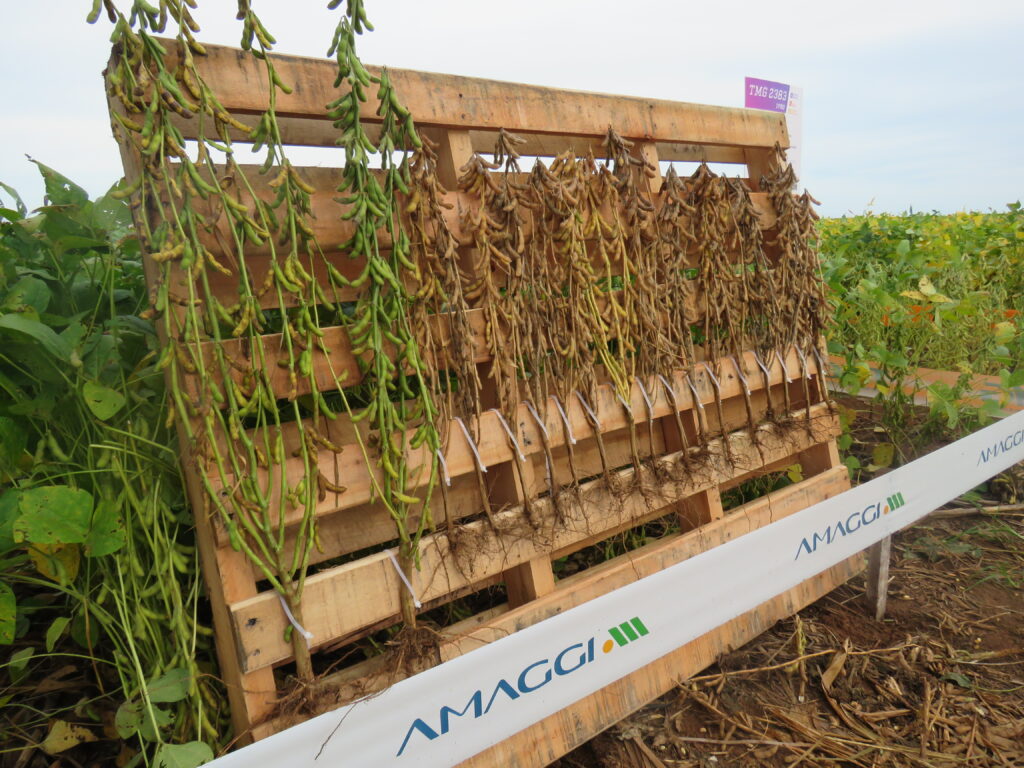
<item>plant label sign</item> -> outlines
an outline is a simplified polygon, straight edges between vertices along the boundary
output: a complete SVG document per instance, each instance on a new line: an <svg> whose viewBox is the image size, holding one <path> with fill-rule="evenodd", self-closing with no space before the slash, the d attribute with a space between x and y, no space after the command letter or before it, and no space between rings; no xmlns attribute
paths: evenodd
<svg viewBox="0 0 1024 768"><path fill-rule="evenodd" d="M801 175L803 88L773 81L750 77L744 77L744 104L746 108L778 112L786 115L790 144L787 156L797 176Z"/></svg>
<svg viewBox="0 0 1024 768"><path fill-rule="evenodd" d="M786 113L788 108L790 92L790 85L757 78L745 77L745 107L749 108Z"/></svg>

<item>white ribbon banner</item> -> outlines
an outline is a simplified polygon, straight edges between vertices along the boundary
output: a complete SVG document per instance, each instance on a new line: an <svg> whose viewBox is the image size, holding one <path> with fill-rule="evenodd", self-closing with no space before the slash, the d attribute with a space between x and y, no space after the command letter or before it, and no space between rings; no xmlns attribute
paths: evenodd
<svg viewBox="0 0 1024 768"><path fill-rule="evenodd" d="M896 532L1024 458L1024 415L1022 411L874 480L633 583L395 684L389 689L303 723L216 760L213 766L285 766L300 768L323 766L451 766L472 756L627 675Z"/></svg>

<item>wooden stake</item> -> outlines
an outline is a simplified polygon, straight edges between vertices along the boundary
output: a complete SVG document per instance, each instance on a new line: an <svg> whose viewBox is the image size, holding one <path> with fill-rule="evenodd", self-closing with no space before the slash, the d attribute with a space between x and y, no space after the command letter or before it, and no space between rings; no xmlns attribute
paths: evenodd
<svg viewBox="0 0 1024 768"><path fill-rule="evenodd" d="M866 576L867 583L866 590L866 597L869 610L873 610L875 621L881 621L885 614L891 550L891 535L869 548L868 565Z"/></svg>

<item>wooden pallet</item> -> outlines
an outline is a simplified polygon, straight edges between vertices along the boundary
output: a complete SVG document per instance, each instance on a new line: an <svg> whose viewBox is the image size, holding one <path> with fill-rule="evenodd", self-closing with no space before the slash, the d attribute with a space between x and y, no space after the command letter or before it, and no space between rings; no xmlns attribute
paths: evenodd
<svg viewBox="0 0 1024 768"><path fill-rule="evenodd" d="M610 465L617 467L613 492L603 477L595 429L580 402L565 403L565 417L578 442L571 448L584 483L556 504L547 493L542 447L546 439L555 457L554 473L561 484L569 484L566 433L556 404L538 405L541 426L524 405L511 424L523 454L520 460L494 413L485 412L479 425L478 453L487 470L485 487L478 482L474 454L466 440L450 439L445 456L449 476L447 514L460 521L454 538L439 529L419 542L421 565L411 585L426 611L494 585L504 585L508 601L441 630L435 650L399 665L388 652L319 678L315 697L321 711L388 686L403 676L457 656L847 489L849 483L835 448L838 423L827 402L819 362L791 351L748 378L725 365L715 378L700 364L690 379L683 370L668 377L673 396L656 381L634 384L627 413L608 384L591 400ZM551 156L571 148L582 153L599 145L609 126L636 143L635 150L658 168L660 160L732 163L744 176L769 236L776 217L761 184L777 146L788 143L783 118L770 113L560 90L393 69L390 79L426 135L439 145L441 181L454 190L459 168L477 151L491 152L499 128L524 136L523 155ZM358 449L321 459L320 471L347 487L344 493L325 493L317 510L320 543L304 593L304 623L319 658L399 622L402 585L391 558L395 529L385 510L371 500L371 478ZM297 721L276 707L293 648L284 638L288 622L276 593L260 583L245 557L231 547L228 532L208 513L198 468L186 462L187 487L194 509L202 566L213 611L220 668L229 693L235 730L243 740L263 738ZM540 765L551 761L752 636L846 580L859 565L851 560L813 579L470 761L474 765ZM278 94L277 108L286 144L333 147L335 134L323 106L336 97L333 62L275 55L280 78L296 86L292 95ZM197 65L228 111L242 117L264 110L268 94L260 63L234 49L210 46ZM556 579L551 562L668 515L677 518L679 532L568 577ZM340 170L307 167L298 172L317 189L312 201L319 243L342 243L348 232L334 198ZM726 512L720 494L752 478L800 463L805 480ZM361 375L343 328L327 329L331 359L317 352L313 367ZM457 339L437 320L449 344L467 344L482 372L489 360L482 319L470 311L471 339ZM688 471L680 471L683 445L694 445L700 430L717 436L703 451L690 451ZM352 445L355 425L340 417L328 435L335 443ZM141 166L128 141L120 141L127 179L133 182ZM632 467L629 421L635 418L642 456L653 461ZM348 275L362 267L337 251L327 258ZM236 289L230 278L216 277L215 289L227 300ZM240 341L225 341L227 352L243 360L248 352ZM272 192L255 171L250 175L257 197ZM465 249L471 243L454 214L450 224ZM494 511L494 526L481 517L484 492ZM736 362L745 371L759 371L751 352ZM793 411L785 419L766 422L785 402ZM183 118L179 125L186 138L196 138L195 126ZM432 505L435 521L445 515L437 494ZM146 260L151 286L159 279L156 265ZM270 269L254 251L254 272ZM367 121L376 119L373 99L364 108ZM460 192L447 193L457 211ZM749 429L748 405L759 426ZM289 383L282 377L277 383L282 397ZM321 385L334 387L334 379L325 373Z"/></svg>

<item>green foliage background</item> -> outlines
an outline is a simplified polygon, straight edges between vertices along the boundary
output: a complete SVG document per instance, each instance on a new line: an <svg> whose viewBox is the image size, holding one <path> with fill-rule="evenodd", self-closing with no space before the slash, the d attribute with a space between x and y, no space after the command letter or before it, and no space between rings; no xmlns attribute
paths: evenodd
<svg viewBox="0 0 1024 768"><path fill-rule="evenodd" d="M46 190L46 203L31 214L13 189L2 187L0 215L0 642L10 649L0 674L0 727L11 750L38 743L51 750L98 738L121 739L120 764L197 765L210 757L220 738L224 704L210 665L210 633L202 613L197 561L174 441L169 431L162 374L154 369L156 336L145 310L148 304L138 242L131 230L127 205L108 194L94 201L68 179L40 164ZM56 696L39 684L70 663L77 668L77 683ZM57 730L67 741L53 744Z"/></svg>

